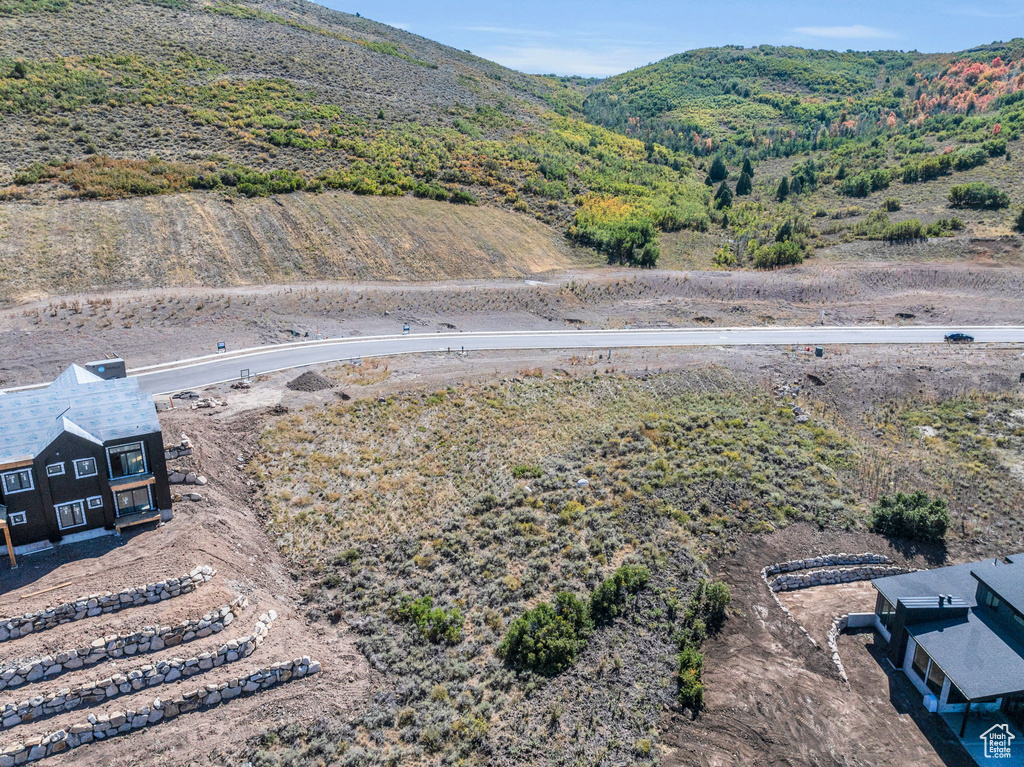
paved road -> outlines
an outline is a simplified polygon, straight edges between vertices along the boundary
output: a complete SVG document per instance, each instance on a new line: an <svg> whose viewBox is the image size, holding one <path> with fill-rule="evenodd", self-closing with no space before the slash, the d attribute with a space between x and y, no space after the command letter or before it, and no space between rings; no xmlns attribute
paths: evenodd
<svg viewBox="0 0 1024 767"><path fill-rule="evenodd" d="M722 328L714 329L547 331L488 333L458 333L368 337L288 344L244 350L133 370L130 375L137 376L143 389L154 394L166 394L238 379L244 369L253 375L316 364L365 357L452 351L556 349L599 349L632 347L715 346L805 346L839 344L921 344L942 343L945 334L958 330L973 335L977 342L1024 343L1024 327L994 326L978 327L906 326L900 327Z"/></svg>

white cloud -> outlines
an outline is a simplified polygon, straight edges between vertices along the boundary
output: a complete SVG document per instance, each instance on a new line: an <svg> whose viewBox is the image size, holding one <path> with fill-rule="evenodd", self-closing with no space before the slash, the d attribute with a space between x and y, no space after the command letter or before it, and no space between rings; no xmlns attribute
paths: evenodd
<svg viewBox="0 0 1024 767"><path fill-rule="evenodd" d="M498 46L478 53L483 56L507 67L531 73L606 77L640 67L670 55L673 51L657 52L647 48L617 47L602 51L577 48L563 48L538 45Z"/></svg>
<svg viewBox="0 0 1024 767"><path fill-rule="evenodd" d="M814 37L834 39L879 39L897 37L893 33L879 28L863 25L853 25L849 26L811 27L800 27L793 30L799 34Z"/></svg>

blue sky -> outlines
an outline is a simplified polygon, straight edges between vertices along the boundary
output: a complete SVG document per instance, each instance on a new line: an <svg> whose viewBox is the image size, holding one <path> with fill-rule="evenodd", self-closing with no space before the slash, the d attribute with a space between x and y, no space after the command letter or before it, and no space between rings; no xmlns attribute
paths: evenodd
<svg viewBox="0 0 1024 767"><path fill-rule="evenodd" d="M673 0L627 2L608 0L519 0L512 2L453 0L375 0L318 0L322 5L374 19L527 72L607 76L632 69L688 49L726 44L755 45L764 43L844 50L896 49L929 52L950 51L1024 35L1024 2L1020 0L873 0Z"/></svg>

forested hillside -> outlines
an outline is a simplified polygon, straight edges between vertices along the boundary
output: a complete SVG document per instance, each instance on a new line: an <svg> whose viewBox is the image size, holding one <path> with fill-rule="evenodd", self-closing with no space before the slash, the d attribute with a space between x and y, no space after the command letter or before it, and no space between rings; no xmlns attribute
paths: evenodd
<svg viewBox="0 0 1024 767"><path fill-rule="evenodd" d="M598 84L585 98L583 111L589 121L693 157L714 192L711 218L731 236L716 258L720 265L776 266L800 261L817 247L858 238L904 244L963 232L995 234L1021 230L1024 220L1004 210L1020 200L1019 171L1011 151L1024 126L1024 39L958 53L931 55L891 51L843 53L768 46L707 49L680 54Z"/></svg>
<svg viewBox="0 0 1024 767"><path fill-rule="evenodd" d="M487 205L535 218L614 262L653 267L663 233L691 229L709 265L770 267L799 262L820 248L858 239L912 243L930 236L1009 233L1014 227L1018 168L1013 144L1024 124L1024 41L988 46L960 54L844 53L773 47L708 49L682 54L602 82L526 75L391 27L299 0L0 0L0 203L108 199L175 193L253 197L334 190L369 196L415 196L461 205Z"/></svg>

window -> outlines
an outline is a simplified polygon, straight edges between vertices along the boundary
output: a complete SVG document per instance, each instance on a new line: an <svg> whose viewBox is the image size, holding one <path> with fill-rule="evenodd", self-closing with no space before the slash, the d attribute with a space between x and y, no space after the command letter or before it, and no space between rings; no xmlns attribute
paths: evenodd
<svg viewBox="0 0 1024 767"><path fill-rule="evenodd" d="M912 668L923 681L927 677L928 665L930 658L922 646L919 643L916 648L912 663Z"/></svg>
<svg viewBox="0 0 1024 767"><path fill-rule="evenodd" d="M1002 603L999 597L995 593L987 589L984 600L985 604L992 608L993 610L998 611Z"/></svg>
<svg viewBox="0 0 1024 767"><path fill-rule="evenodd" d="M27 513L23 511L21 512L13 512L7 514L7 521L11 526L23 524L27 522Z"/></svg>
<svg viewBox="0 0 1024 767"><path fill-rule="evenodd" d="M103 502L103 498L99 496L87 498L87 504L89 509L102 508L104 504Z"/></svg>
<svg viewBox="0 0 1024 767"><path fill-rule="evenodd" d="M1017 627L1024 628L1024 616L1014 611L1013 616L1013 620Z"/></svg>
<svg viewBox="0 0 1024 767"><path fill-rule="evenodd" d="M34 489L34 487L31 470L26 469L12 472L2 475L4 492L8 495L16 493L28 491Z"/></svg>
<svg viewBox="0 0 1024 767"><path fill-rule="evenodd" d="M80 479L97 475L96 459L92 458L79 459L74 461L75 472L76 478Z"/></svg>
<svg viewBox="0 0 1024 767"><path fill-rule="evenodd" d="M882 597L881 600L881 605L879 609L879 618L881 625L888 630L895 613L894 607L886 598Z"/></svg>
<svg viewBox="0 0 1024 767"><path fill-rule="evenodd" d="M944 673L934 661L931 664L926 683L929 689L937 696L941 695L942 688L946 678Z"/></svg>
<svg viewBox="0 0 1024 767"><path fill-rule="evenodd" d="M66 529L79 526L86 524L84 505L82 501L76 501L71 503L61 504L56 506L59 529Z"/></svg>
<svg viewBox="0 0 1024 767"><path fill-rule="evenodd" d="M110 466L110 478L114 479L142 474L146 474L146 465L142 442L108 448L107 453Z"/></svg>
<svg viewBox="0 0 1024 767"><path fill-rule="evenodd" d="M152 510L152 503L148 486L135 489L117 492L115 498L119 517L120 516Z"/></svg>
<svg viewBox="0 0 1024 767"><path fill-rule="evenodd" d="M61 463L51 464L46 467L46 474L50 477L65 475L65 465L62 461Z"/></svg>

